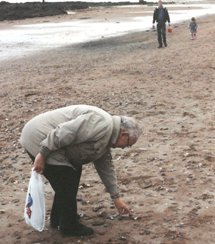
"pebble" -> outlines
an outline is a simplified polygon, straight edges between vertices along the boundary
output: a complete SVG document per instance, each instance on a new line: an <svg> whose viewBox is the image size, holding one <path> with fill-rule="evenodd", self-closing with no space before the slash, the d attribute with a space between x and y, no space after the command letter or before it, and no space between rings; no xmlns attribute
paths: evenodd
<svg viewBox="0 0 215 244"><path fill-rule="evenodd" d="M120 238L119 239L124 241L128 239L127 238L126 236L120 236Z"/></svg>
<svg viewBox="0 0 215 244"><path fill-rule="evenodd" d="M104 225L105 224L105 220L101 218L98 218L94 220L92 224L93 226L97 226Z"/></svg>

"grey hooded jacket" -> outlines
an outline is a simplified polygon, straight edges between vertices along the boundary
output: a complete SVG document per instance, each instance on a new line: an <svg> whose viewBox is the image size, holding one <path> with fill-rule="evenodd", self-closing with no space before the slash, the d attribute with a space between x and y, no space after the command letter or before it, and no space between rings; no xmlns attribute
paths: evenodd
<svg viewBox="0 0 215 244"><path fill-rule="evenodd" d="M35 157L39 152L46 158L46 163L52 165L62 165L75 168L86 163L93 162L98 173L105 186L107 191L112 195L118 194L117 183L115 172L110 152L111 145L115 143L118 137L120 129L120 116L113 116L101 109L93 106L83 105L73 105L61 108L55 110L40 114L29 121L24 127L21 134L20 142L25 149L32 155Z"/></svg>

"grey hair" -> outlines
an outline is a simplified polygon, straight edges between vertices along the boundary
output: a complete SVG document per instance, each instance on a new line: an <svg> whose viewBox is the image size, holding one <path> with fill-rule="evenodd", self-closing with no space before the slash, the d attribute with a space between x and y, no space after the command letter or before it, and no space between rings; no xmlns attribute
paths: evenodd
<svg viewBox="0 0 215 244"><path fill-rule="evenodd" d="M125 116L121 116L121 123L120 128L128 133L130 138L132 138L136 140L138 139L142 132L142 130L140 126L136 120L134 118Z"/></svg>

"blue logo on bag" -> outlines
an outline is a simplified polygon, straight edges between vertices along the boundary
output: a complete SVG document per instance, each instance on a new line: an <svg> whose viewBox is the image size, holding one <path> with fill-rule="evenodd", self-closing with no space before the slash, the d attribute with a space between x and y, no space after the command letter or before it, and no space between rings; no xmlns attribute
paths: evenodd
<svg viewBox="0 0 215 244"><path fill-rule="evenodd" d="M33 200L30 193L28 194L28 198L26 206L26 212L29 218L31 218L31 214L32 212L30 208L33 204Z"/></svg>

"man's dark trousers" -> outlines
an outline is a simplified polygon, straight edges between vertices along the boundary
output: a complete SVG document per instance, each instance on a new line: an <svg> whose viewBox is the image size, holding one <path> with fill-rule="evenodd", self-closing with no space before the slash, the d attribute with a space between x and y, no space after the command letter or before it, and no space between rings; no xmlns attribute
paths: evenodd
<svg viewBox="0 0 215 244"><path fill-rule="evenodd" d="M167 45L166 38L166 23L164 22L158 22L157 25L157 32L158 42L160 47L164 45L163 44L166 46Z"/></svg>
<svg viewBox="0 0 215 244"><path fill-rule="evenodd" d="M80 179L82 171L82 165L78 168L74 169L71 167L50 165L46 164L43 174L48 180L52 187L55 192L55 194L51 212L51 216L50 221L52 226L58 227L64 232L70 231L70 230L75 228L78 222L77 217L77 200L76 200ZM28 153L32 160L34 163L34 157Z"/></svg>
<svg viewBox="0 0 215 244"><path fill-rule="evenodd" d="M76 200L82 169L82 167L78 167L80 168L75 170L73 168L64 166L45 165L44 175L49 181L55 193L54 199L51 212L51 217L50 221L52 226L59 226L63 232L69 231L75 228L78 222L77 217L77 200Z"/></svg>

